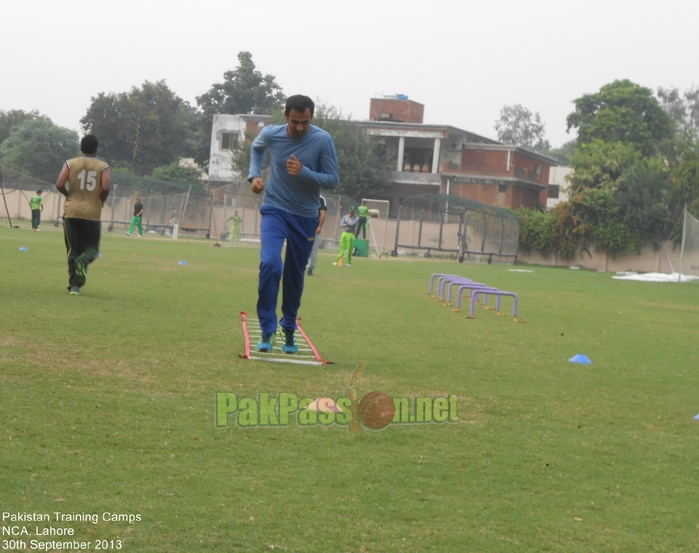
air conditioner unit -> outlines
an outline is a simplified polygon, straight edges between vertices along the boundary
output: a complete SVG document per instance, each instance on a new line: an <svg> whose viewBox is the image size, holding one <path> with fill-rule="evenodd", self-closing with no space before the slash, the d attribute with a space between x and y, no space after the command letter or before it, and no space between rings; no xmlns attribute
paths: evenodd
<svg viewBox="0 0 699 553"><path fill-rule="evenodd" d="M452 150L457 151L462 149L463 145L461 142L457 142L455 141L450 143L450 150Z"/></svg>

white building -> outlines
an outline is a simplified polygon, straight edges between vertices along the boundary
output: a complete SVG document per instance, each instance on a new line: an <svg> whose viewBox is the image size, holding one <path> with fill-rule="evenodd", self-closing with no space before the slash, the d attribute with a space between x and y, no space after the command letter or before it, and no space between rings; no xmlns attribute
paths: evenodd
<svg viewBox="0 0 699 553"><path fill-rule="evenodd" d="M569 183L565 179L565 177L573 172L572 167L564 166L554 166L550 168L549 177L548 195L546 209L549 210L559 203L568 200Z"/></svg>
<svg viewBox="0 0 699 553"><path fill-rule="evenodd" d="M215 114L213 120L211 139L209 167L209 182L230 182L239 176L233 169L233 162L234 154L240 144L245 141L247 132L249 138L254 138L264 126L269 125L273 119L269 115L249 114Z"/></svg>

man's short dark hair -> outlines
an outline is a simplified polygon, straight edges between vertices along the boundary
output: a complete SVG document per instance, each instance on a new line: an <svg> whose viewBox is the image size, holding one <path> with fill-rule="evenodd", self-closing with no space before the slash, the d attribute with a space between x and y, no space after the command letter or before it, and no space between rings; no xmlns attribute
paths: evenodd
<svg viewBox="0 0 699 553"><path fill-rule="evenodd" d="M288 115L291 111L293 109L297 110L300 113L304 113L306 109L310 109L311 116L313 116L314 112L315 105L313 101L310 97L303 95L294 95L287 98L286 102L285 111L284 113Z"/></svg>
<svg viewBox="0 0 699 553"><path fill-rule="evenodd" d="M98 138L94 135L90 134L82 138L80 145L80 149L83 154L91 155L96 153L98 146Z"/></svg>
<svg viewBox="0 0 699 553"><path fill-rule="evenodd" d="M40 190L37 190L37 194L40 195L41 195L42 191L43 190L38 189Z"/></svg>

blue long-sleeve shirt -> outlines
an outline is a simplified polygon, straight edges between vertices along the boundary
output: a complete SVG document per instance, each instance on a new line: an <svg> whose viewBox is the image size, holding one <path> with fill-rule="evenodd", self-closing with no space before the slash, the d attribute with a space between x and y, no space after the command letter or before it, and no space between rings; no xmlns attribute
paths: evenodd
<svg viewBox="0 0 699 553"><path fill-rule="evenodd" d="M267 184L263 205L269 205L298 216L317 218L319 206L319 188L334 189L339 185L339 171L336 151L331 136L325 131L313 125L303 137L299 139L289 136L286 125L268 126L263 129L253 142L251 150L251 159L248 180L260 176L266 148L271 154L271 176ZM303 167L298 177L288 174L286 163L294 154Z"/></svg>

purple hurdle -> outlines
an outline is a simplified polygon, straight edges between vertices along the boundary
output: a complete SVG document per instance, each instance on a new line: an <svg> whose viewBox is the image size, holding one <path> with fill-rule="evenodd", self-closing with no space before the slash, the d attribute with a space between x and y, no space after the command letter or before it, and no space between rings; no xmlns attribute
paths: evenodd
<svg viewBox="0 0 699 553"><path fill-rule="evenodd" d="M484 290L475 290L471 296L470 315L464 317L474 319L475 317L475 308L477 300L479 294L491 294L497 296L496 309L497 313L500 315L501 298L504 296L514 297L513 315L514 321L517 322L518 302L518 297L515 293L511 292L496 290Z"/></svg>
<svg viewBox="0 0 699 553"><path fill-rule="evenodd" d="M456 309L451 310L454 312L461 312L461 303L462 299L463 291L467 289L469 290L469 296L473 302L473 295L475 291L482 291L485 295L485 304L487 305L488 298L488 294L490 294L499 291L499 289L492 287L479 283L468 283L459 285L457 292L457 305Z"/></svg>

